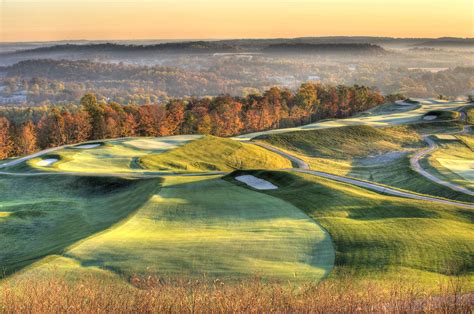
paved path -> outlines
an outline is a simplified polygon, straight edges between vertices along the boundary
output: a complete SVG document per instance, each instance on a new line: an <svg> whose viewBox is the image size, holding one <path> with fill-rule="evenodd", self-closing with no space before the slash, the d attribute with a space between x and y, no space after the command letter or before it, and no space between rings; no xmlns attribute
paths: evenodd
<svg viewBox="0 0 474 314"><path fill-rule="evenodd" d="M431 174L421 167L420 160L433 152L438 149L438 145L431 139L429 135L422 138L427 142L429 146L427 149L420 151L413 156L410 160L410 164L413 169L421 175L432 181L436 183L447 187L453 190L469 195L474 196L474 192L463 187L443 180ZM462 132L457 132L460 134L468 132L468 128L469 127L465 126Z"/></svg>
<svg viewBox="0 0 474 314"><path fill-rule="evenodd" d="M254 144L267 149L291 160L295 164L297 165L297 168L287 169L286 170L308 174L333 180L354 185L378 192L395 196L427 201L470 208L474 208L474 204L470 204L449 200L441 199L424 195L420 195L406 191L402 191L388 187L375 183L363 181L352 178L345 177L309 169L309 165L301 159L286 152L282 151L275 147L266 144L251 142Z"/></svg>

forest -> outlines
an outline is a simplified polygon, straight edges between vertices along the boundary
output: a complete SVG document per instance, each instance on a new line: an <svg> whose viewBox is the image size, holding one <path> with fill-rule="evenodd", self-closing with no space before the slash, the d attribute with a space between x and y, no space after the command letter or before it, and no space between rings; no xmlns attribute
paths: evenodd
<svg viewBox="0 0 474 314"><path fill-rule="evenodd" d="M101 62L86 60L26 60L0 69L4 76L0 78L0 106L26 106L63 105L73 102L77 104L83 95L89 92L94 92L99 100L113 101L125 105L132 104L141 105L167 101L173 98L216 96L223 94L234 96L245 96L250 94L261 93L274 86L294 89L304 82L314 80L333 85L352 85L377 86L383 94L401 93L409 97L437 97L441 94L450 97L464 95L474 89L474 66L456 66L435 72L431 72L421 68L410 68L396 60L397 56L392 54L393 62L371 63L365 60L357 64L320 59L276 56L272 58L259 55L242 55L238 56L194 57L176 56L160 65ZM429 60L431 52L417 51L416 54ZM19 102L10 101L18 94L24 95Z"/></svg>
<svg viewBox="0 0 474 314"><path fill-rule="evenodd" d="M98 100L95 94L89 92L82 97L79 105L71 104L62 106L20 107L6 107L0 111L0 159L29 154L41 149L91 140L133 136L162 136L184 134L209 134L221 136L231 136L239 134L276 128L290 127L309 123L328 118L344 118L371 108L383 103L385 99L377 89L356 85L350 86L313 83L304 83L296 91L274 87L261 94L253 94L243 97L234 97L227 95L200 98L192 97L170 99L166 103L141 105L121 104L111 101ZM401 98L401 95L390 97Z"/></svg>

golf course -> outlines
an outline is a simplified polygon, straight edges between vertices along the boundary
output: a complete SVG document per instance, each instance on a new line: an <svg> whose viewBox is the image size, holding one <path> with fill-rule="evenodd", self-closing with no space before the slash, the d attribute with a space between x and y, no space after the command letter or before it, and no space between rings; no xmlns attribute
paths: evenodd
<svg viewBox="0 0 474 314"><path fill-rule="evenodd" d="M6 160L0 163L0 264L2 277L0 285L32 276L50 276L57 272L74 281L88 274L126 283L130 277L151 275L166 278L207 278L234 281L256 277L294 284L335 280L350 274L356 280L370 280L386 285L406 275L428 289L434 289L437 281L455 276L466 281L463 292L474 290L474 172L473 129L464 112L467 102L416 99L416 103L389 103L347 119L324 121L296 128L272 130L229 138L206 135L183 135L164 137L132 137L88 142L52 148L35 154Z"/></svg>

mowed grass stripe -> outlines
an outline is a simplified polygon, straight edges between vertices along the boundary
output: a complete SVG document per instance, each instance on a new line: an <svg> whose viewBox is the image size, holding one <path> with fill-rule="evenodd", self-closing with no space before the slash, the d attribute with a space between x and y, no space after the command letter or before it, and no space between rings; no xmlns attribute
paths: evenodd
<svg viewBox="0 0 474 314"><path fill-rule="evenodd" d="M212 171L232 171L236 169L282 169L291 167L291 162L285 158L277 154L260 147L251 144L243 143L230 139L211 136L204 137L172 150L159 154L152 154L144 156L140 160L141 165L147 169L156 170L186 172L187 171L195 172Z"/></svg>
<svg viewBox="0 0 474 314"><path fill-rule="evenodd" d="M143 137L108 140L96 142L100 146L91 148L80 148L84 143L61 149L49 154L31 159L25 163L31 168L26 170L54 171L75 172L104 173L125 173L140 170L135 164L138 158L150 154L159 154L176 148L187 143L203 137L199 135L179 135L181 136L158 137ZM44 167L39 166L38 163L49 156L53 156L60 160L50 166ZM25 166L23 164L19 169L17 170L25 170Z"/></svg>
<svg viewBox="0 0 474 314"><path fill-rule="evenodd" d="M166 179L162 189L126 223L85 241L67 252L67 256L75 259L87 266L99 266L124 274L151 273L173 276L206 274L213 277L228 278L239 278L259 275L265 278L300 280L319 280L327 275L332 268L334 260L334 252L330 238L325 231L299 209L288 203L277 198L237 186L221 179L203 178L183 178L171 177Z"/></svg>
<svg viewBox="0 0 474 314"><path fill-rule="evenodd" d="M474 218L474 210L459 207L387 196L350 185L305 174L269 171L245 171L232 174L233 176L245 173L255 175L278 185L280 189L264 191L266 194L281 198L304 210L318 221L331 235L336 248L335 274L344 269L361 278L372 277L380 280L400 276L408 272L418 280L432 286L436 276L459 275L470 280L470 289L474 288L474 247L472 222Z"/></svg>
<svg viewBox="0 0 474 314"><path fill-rule="evenodd" d="M117 223L126 218L135 210L145 203L159 186L159 180L130 180L118 178L102 178L66 176L58 175L26 178L22 177L0 176L0 214L5 212L0 219L0 277L7 275L24 267L47 255L62 253L64 249L78 241L103 230Z"/></svg>

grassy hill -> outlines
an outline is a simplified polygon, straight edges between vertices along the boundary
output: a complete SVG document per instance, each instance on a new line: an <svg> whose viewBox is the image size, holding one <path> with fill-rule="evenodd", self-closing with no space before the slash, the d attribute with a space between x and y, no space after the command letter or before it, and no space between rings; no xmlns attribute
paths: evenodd
<svg viewBox="0 0 474 314"><path fill-rule="evenodd" d="M15 169L23 171L53 171L76 172L101 173L126 173L142 170L137 162L140 157L150 154L159 154L174 149L187 143L201 138L201 135L182 135L175 136L152 138L143 137L137 138L127 138L84 143L64 148L43 156L29 160L26 164L18 165ZM44 167L37 165L42 159L54 158L59 160L50 166ZM84 145L93 145L88 147Z"/></svg>
<svg viewBox="0 0 474 314"><path fill-rule="evenodd" d="M369 126L348 126L337 128L294 132L278 134L263 135L256 138L255 140L260 140L275 146L284 148L291 151L295 151L308 156L315 157L327 157L339 159L343 159L359 157L364 157L371 154L379 154L385 152L403 149L405 147L418 147L422 146L420 136L405 126L392 127L388 128L376 128Z"/></svg>
<svg viewBox="0 0 474 314"><path fill-rule="evenodd" d="M160 154L152 154L142 157L139 162L142 167L149 170L174 171L190 171L194 172L205 171L231 171L237 169L278 169L291 167L291 162L285 158L260 147L250 144L243 143L230 139L221 138L212 136L207 136L177 148Z"/></svg>
<svg viewBox="0 0 474 314"><path fill-rule="evenodd" d="M63 269L70 268L72 272L87 274L92 270L103 269L112 273L126 276L156 274L160 276L199 277L205 274L213 278L218 277L222 279L250 278L257 275L267 278L296 281L306 280L317 281L327 275L332 268L334 260L334 252L330 238L324 230L302 211L289 203L277 198L249 190L219 179L204 177L167 177L160 188L132 216L118 224L78 242L63 251L62 255L49 262ZM68 224L68 230L77 230Z"/></svg>
<svg viewBox="0 0 474 314"><path fill-rule="evenodd" d="M107 178L60 176L53 176L27 177L0 176L0 256L1 274L7 274L26 266L43 257L52 254L58 254L72 244L93 234L110 227L124 219L145 203L152 194L159 186L159 180L129 180L117 178Z"/></svg>
<svg viewBox="0 0 474 314"><path fill-rule="evenodd" d="M336 248L336 267L332 278L342 276L348 272L360 278L369 278L387 283L401 275L409 275L429 286L440 276L456 274L470 279L472 289L474 265L473 260L474 251L472 222L474 218L474 211L458 207L405 199L383 195L360 188L305 174L267 171L244 171L274 183L280 189L265 191L265 193L282 199L296 206L318 221L330 233ZM231 177L244 173L236 172Z"/></svg>
<svg viewBox="0 0 474 314"><path fill-rule="evenodd" d="M432 182L411 169L409 160L412 153L417 149L427 146L420 135L430 133L459 131L463 129L461 124L450 122L438 122L436 123L425 123L384 128L376 128L369 126L354 126L277 134L266 135L255 138L258 141L262 141L288 151L299 156L310 164L312 169L358 178L420 193L467 202L474 201L472 197Z"/></svg>

